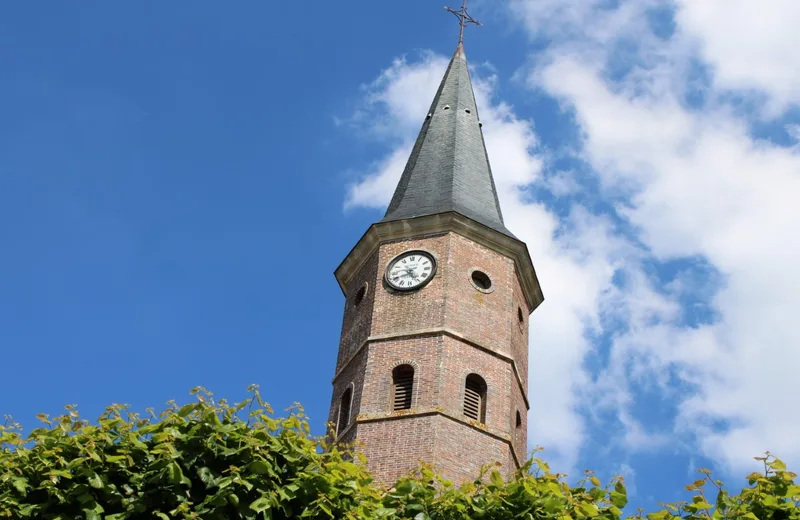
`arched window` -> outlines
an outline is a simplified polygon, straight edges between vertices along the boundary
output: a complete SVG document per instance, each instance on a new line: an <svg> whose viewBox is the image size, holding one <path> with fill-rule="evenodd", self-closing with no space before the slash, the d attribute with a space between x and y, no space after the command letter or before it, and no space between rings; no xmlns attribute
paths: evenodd
<svg viewBox="0 0 800 520"><path fill-rule="evenodd" d="M410 409L412 405L412 399L414 372L414 368L411 365L405 364L394 368L392 374L392 406L394 411L401 410Z"/></svg>
<svg viewBox="0 0 800 520"><path fill-rule="evenodd" d="M486 384L483 378L476 374L471 374L466 377L464 399L464 415L471 419L485 423L486 405Z"/></svg>
<svg viewBox="0 0 800 520"><path fill-rule="evenodd" d="M522 440L522 420L520 412L517 409L516 413L515 436L515 442L518 446L519 450L519 444Z"/></svg>
<svg viewBox="0 0 800 520"><path fill-rule="evenodd" d="M349 424L351 410L352 392L352 388L348 387L342 395L340 399L339 416L337 431L337 435L342 433L346 429Z"/></svg>

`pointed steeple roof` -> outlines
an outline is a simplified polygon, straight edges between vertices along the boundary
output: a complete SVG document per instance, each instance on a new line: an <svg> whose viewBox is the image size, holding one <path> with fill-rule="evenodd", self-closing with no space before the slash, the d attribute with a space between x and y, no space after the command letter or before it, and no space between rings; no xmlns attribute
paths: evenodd
<svg viewBox="0 0 800 520"><path fill-rule="evenodd" d="M517 238L505 227L486 150L463 46L460 42L446 71L382 222L392 221L450 212L456 212L508 236Z"/></svg>

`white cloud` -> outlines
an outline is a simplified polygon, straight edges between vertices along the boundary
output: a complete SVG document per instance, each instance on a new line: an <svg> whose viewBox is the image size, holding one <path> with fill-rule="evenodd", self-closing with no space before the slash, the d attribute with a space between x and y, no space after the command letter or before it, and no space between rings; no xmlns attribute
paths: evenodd
<svg viewBox="0 0 800 520"><path fill-rule="evenodd" d="M800 46L800 3L789 0L760 0L756 2L748 0L678 0L676 16L677 22L682 31L698 45L702 59L714 68L714 84L719 88L735 90L746 90L751 89L767 94L769 110L773 115L791 103L800 103L800 55L797 51Z"/></svg>
<svg viewBox="0 0 800 520"><path fill-rule="evenodd" d="M495 77L473 78L487 146L506 223L528 246L548 299L532 316L533 339L531 343L530 392L531 396L548 395L548 399L533 399L530 430L532 442L546 447L548 458L554 467L563 472L571 472L585 437L585 427L579 411L578 391L589 382L581 363L590 346L583 334L584 320L597 321L597 301L601 291L609 286L614 269L606 258L610 251L622 245L613 239L610 225L606 220L591 218L588 212L576 206L566 227L542 205L528 202L520 189L534 182L542 181L543 157L536 152L538 144L531 122L518 117L511 106L494 98ZM391 197L422 121L446 67L446 59L427 53L420 62L411 63L399 59L366 89L366 106L359 115L360 121L380 121L379 127L401 126L391 151L347 191L346 206L383 207Z"/></svg>
<svg viewBox="0 0 800 520"><path fill-rule="evenodd" d="M531 442L545 446L557 470L570 472L588 435L601 437L611 430L597 425L610 413L624 433L617 445L630 452L692 445L704 456L737 472L752 464L751 457L769 450L800 467L800 447L794 438L800 419L790 413L790 398L799 392L793 376L800 364L800 332L792 321L800 312L799 235L800 145L784 147L750 136L751 119L775 116L800 99L798 17L800 6L783 0L753 4L744 0L622 0L614 4L601 0L513 0L507 5L534 37L551 40L547 49L531 61L530 85L558 99L574 113L583 141L567 150L541 150L531 121L494 96L495 77L476 79L476 94L506 223L529 247L547 299L531 318ZM359 124L377 134L391 137L392 150L348 190L346 206L382 207L388 202L445 67L445 58L427 53L420 62L398 60L367 88ZM600 184L601 194L629 230L622 234L614 219L574 204L562 219L542 204L530 201L521 189L532 184L557 196L574 194L583 187L569 172L549 171L548 158L567 153L585 161ZM635 405L641 390L656 392L676 410L669 426L650 424ZM598 373L587 373L584 360L603 346L589 342L587 332L608 337L607 362ZM681 259L685 266L672 279L661 280L646 272L643 262L667 262ZM732 102L730 93L750 97L760 95L760 113L749 115ZM688 323L686 316L698 300L715 313L713 322ZM652 13L660 8L660 22L674 21L674 31L656 34ZM711 71L707 80L692 73L698 60ZM800 143L800 124L789 123L785 132ZM614 51L622 41L633 49L623 58ZM615 274L624 276L625 284L612 284ZM697 258L708 268L694 271Z"/></svg>
<svg viewBox="0 0 800 520"><path fill-rule="evenodd" d="M394 189L397 185L411 150L411 145L401 144L385 157L380 160L357 182L350 185L345 203L345 208L359 207L384 208L389 204Z"/></svg>
<svg viewBox="0 0 800 520"><path fill-rule="evenodd" d="M794 146L794 150L797 151L800 146L800 124L793 124L789 125L786 125L786 130L788 134L796 143Z"/></svg>
<svg viewBox="0 0 800 520"><path fill-rule="evenodd" d="M631 12L654 7L658 2L621 1L618 8L599 7L597 2L566 2L552 12L545 12L547 2L516 2L511 7L524 13L530 32L554 38L542 65L531 73L531 83L573 108L584 139L580 157L590 164L607 193L629 194L626 205L617 207L617 213L637 228L640 237L658 261L701 256L720 272L725 283L719 292L705 296L720 318L715 324L688 327L680 320L679 293L657 292L635 284L615 294L616 309L624 311L628 332L613 339L611 361L597 382L616 389L608 400L627 430L627 441L640 439L639 446L659 445L641 440L642 423L636 420L631 407L633 387L653 377L663 391L681 400L673 431L694 437L703 454L737 472L751 463L751 458L767 449L800 466L800 448L793 433L800 428L800 417L786 413L789 397L799 392L792 375L800 365L800 331L792 323L800 310L799 240L800 155L797 150L752 138L747 117L727 100L731 91L748 96L753 89L763 97L765 110L758 117L774 116L800 99L800 34L795 30L800 20L800 6L790 2L678 1L675 33L665 41L631 17ZM686 98L691 62L701 59L713 71L704 102L689 103ZM612 51L614 43L634 35L640 43L630 73L611 79L606 66L624 61ZM673 370L679 381L663 377ZM793 136L797 126L788 125L787 131ZM668 432L653 432L656 439Z"/></svg>
<svg viewBox="0 0 800 520"><path fill-rule="evenodd" d="M554 197L561 197L577 193L581 190L581 186L575 179L576 172L572 171L557 171L546 179L546 188Z"/></svg>
<svg viewBox="0 0 800 520"><path fill-rule="evenodd" d="M405 58L395 59L390 67L382 71L372 83L362 86L364 93L364 106L357 116L371 118L364 126L374 132L381 132L403 140L413 140L429 107L448 62L445 57L424 52L421 61L409 64ZM430 95L418 95L423 92Z"/></svg>

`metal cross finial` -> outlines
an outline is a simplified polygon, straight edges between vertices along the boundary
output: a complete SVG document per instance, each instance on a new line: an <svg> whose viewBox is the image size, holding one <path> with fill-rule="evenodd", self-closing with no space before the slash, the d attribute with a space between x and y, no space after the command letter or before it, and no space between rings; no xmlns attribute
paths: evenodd
<svg viewBox="0 0 800 520"><path fill-rule="evenodd" d="M445 6L446 10L452 13L459 18L460 22L459 44L462 44L463 42L464 29L467 23L471 23L481 27L481 23L473 18L467 13L466 0L463 0L462 3L461 9L455 10L449 7Z"/></svg>

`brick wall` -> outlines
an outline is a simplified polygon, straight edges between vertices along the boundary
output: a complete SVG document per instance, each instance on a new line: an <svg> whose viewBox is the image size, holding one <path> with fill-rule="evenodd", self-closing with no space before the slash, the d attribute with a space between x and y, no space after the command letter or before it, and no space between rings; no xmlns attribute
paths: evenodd
<svg viewBox="0 0 800 520"><path fill-rule="evenodd" d="M347 298L330 418L337 420L339 397L351 383L354 389L352 416L357 423L348 429L345 440L355 439L377 479L388 485L424 460L440 468L445 477L458 481L475 479L482 464L501 462L505 472L516 468L512 452L524 459L526 444L527 409L523 396L527 383L527 310L512 260L453 232L414 239L382 243L347 286ZM437 274L423 289L409 292L393 292L383 281L384 268L396 255L411 249L423 249L436 256ZM464 385L468 374L478 373L487 383L485 424L470 420L463 414ZM402 363L414 366L412 409L395 412L391 408L392 369ZM478 290L471 281L471 272L476 269L488 274L493 284L489 290ZM370 288L358 307L350 303L354 294L365 284ZM516 428L516 412L522 416L521 433ZM522 386L513 368L512 359L522 380ZM523 312L523 323L519 322L518 308Z"/></svg>
<svg viewBox="0 0 800 520"><path fill-rule="evenodd" d="M375 276L377 269L378 256L376 252L368 258L359 272L349 283L346 289L346 294L343 317L343 322L340 340L339 353L337 359L337 372L353 353L368 337L372 328L372 321L374 313L374 295L376 289ZM355 298L362 286L365 290L364 299L356 306Z"/></svg>

